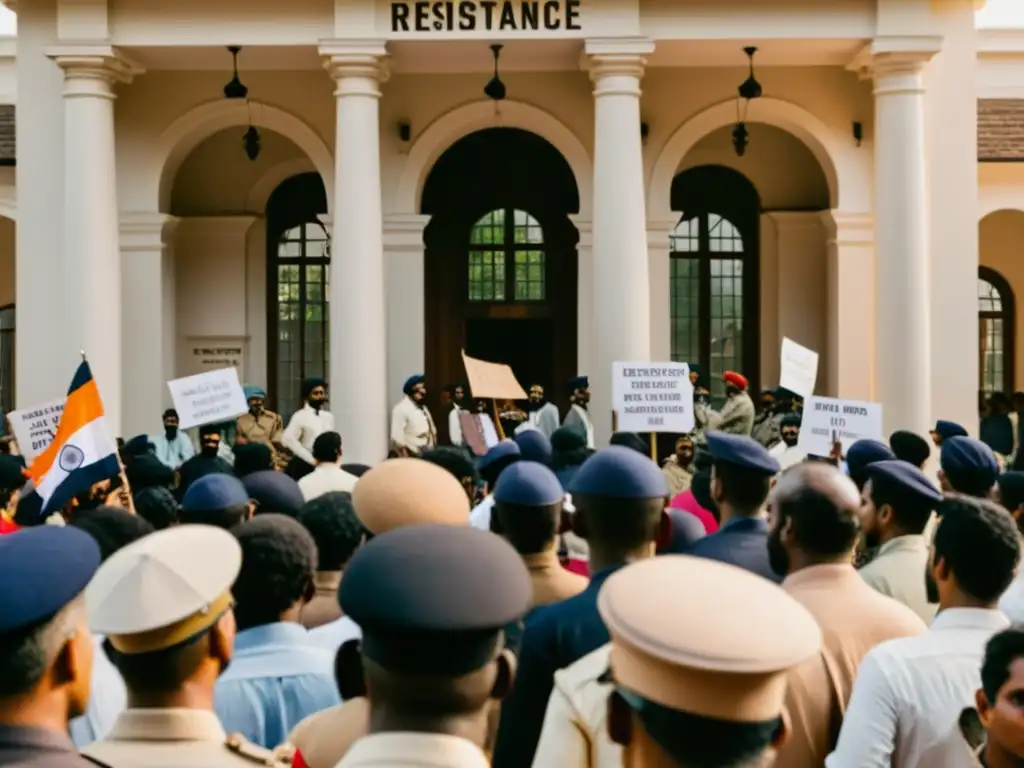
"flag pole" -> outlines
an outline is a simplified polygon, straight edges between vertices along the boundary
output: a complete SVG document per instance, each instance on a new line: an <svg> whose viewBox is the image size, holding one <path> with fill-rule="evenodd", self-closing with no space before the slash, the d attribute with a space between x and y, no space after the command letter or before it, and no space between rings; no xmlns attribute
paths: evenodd
<svg viewBox="0 0 1024 768"><path fill-rule="evenodd" d="M117 460L122 486L124 490L121 494L122 505L132 514L136 514L133 496L130 484L128 480L125 468L115 436L115 456ZM80 350L81 359L83 363L87 362L86 354L84 350Z"/></svg>

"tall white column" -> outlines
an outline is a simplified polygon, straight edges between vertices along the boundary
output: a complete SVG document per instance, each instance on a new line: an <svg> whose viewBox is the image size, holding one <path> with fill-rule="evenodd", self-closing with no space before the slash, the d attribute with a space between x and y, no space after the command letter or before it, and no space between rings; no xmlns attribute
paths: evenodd
<svg viewBox="0 0 1024 768"><path fill-rule="evenodd" d="M875 156L876 328L876 396L882 404L886 431L909 429L925 434L932 424L931 401L930 282L924 98L924 69L935 50L892 51L876 42L870 50L870 72L874 80L875 110Z"/></svg>
<svg viewBox="0 0 1024 768"><path fill-rule="evenodd" d="M592 399L590 407L597 445L603 445L611 434L611 368L614 361L648 361L650 357L650 292L643 159L640 129L640 85L646 58L655 49L650 40L624 39L591 39L586 41L589 69L594 84L595 126L592 265L593 269L593 323L595 343L593 351L593 370L580 372L590 374Z"/></svg>
<svg viewBox="0 0 1024 768"><path fill-rule="evenodd" d="M336 84L336 119L334 213L330 289L330 363L331 407L343 438L347 460L375 464L387 455L388 396L382 201L380 167L379 120L380 83L386 79L384 42L354 41L337 42L321 47L326 66Z"/></svg>
<svg viewBox="0 0 1024 768"><path fill-rule="evenodd" d="M114 83L127 83L139 70L108 45L59 48L49 53L64 72L64 135L63 296L67 314L63 335L66 353L69 357L80 349L86 353L104 403L108 424L115 435L121 435L121 274L115 158Z"/></svg>
<svg viewBox="0 0 1024 768"><path fill-rule="evenodd" d="M396 397L411 372L424 372L426 353L425 324L425 254L424 231L430 220L430 215L414 214L392 214L384 217L384 231L385 285L388 298L387 307L387 391Z"/></svg>
<svg viewBox="0 0 1024 768"><path fill-rule="evenodd" d="M577 252L577 370L584 372L594 370L592 366L594 346L593 307L593 292L594 288L592 248L593 240L593 222L579 214L571 214L569 217L576 229L579 237L576 248ZM556 382L556 386L562 386L565 382Z"/></svg>
<svg viewBox="0 0 1024 768"><path fill-rule="evenodd" d="M652 360L661 361L670 361L672 352L671 336L671 235L679 221L681 215L668 212L655 219L647 218L647 236L650 296L650 352Z"/></svg>

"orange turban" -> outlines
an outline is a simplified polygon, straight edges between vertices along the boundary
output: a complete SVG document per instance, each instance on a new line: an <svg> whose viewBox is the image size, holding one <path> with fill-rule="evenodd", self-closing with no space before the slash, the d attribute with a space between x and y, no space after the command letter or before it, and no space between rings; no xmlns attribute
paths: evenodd
<svg viewBox="0 0 1024 768"><path fill-rule="evenodd" d="M748 387L748 380L742 374L732 371L726 371L723 376L725 382L734 386L741 390L746 390Z"/></svg>

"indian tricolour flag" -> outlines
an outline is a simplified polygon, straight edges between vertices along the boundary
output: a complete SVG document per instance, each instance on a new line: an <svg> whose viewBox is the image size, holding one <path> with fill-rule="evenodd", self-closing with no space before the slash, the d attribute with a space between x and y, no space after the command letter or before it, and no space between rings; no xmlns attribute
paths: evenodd
<svg viewBox="0 0 1024 768"><path fill-rule="evenodd" d="M37 457L29 469L29 474L42 503L41 513L44 517L60 509L76 495L87 490L96 483L114 477L120 470L116 444L107 427L102 402L88 363L83 361L77 370L71 383L55 437L47 449Z"/></svg>

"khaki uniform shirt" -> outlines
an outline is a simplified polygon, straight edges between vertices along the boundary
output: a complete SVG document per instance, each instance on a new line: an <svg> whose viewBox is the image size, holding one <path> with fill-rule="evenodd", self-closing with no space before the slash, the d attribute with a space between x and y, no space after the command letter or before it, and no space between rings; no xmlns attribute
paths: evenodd
<svg viewBox="0 0 1024 768"><path fill-rule="evenodd" d="M671 456L663 463L663 472L669 487L669 494L671 498L690 489L693 477L693 473L689 470L680 466L677 462L675 456Z"/></svg>
<svg viewBox="0 0 1024 768"><path fill-rule="evenodd" d="M887 542L880 547L875 558L860 570L861 577L873 588L885 595L892 597L911 608L926 624L930 624L936 613L937 605L928 602L924 578L929 546L924 536L918 535L899 536Z"/></svg>
<svg viewBox="0 0 1024 768"><path fill-rule="evenodd" d="M269 411L263 410L258 419L248 412L238 417L236 421L237 434L249 442L265 444L276 452L279 447L284 428L283 419L279 414Z"/></svg>
<svg viewBox="0 0 1024 768"><path fill-rule="evenodd" d="M532 597L531 609L563 601L578 594L584 590L589 582L585 577L570 572L561 566L556 552L552 551L531 555L523 555L522 557L528 569L532 588Z"/></svg>
<svg viewBox="0 0 1024 768"><path fill-rule="evenodd" d="M926 625L910 608L870 588L850 564L811 566L788 576L781 587L809 610L820 626L824 638L821 651L789 672L785 707L790 717L791 736L777 753L775 768L806 768L823 765L826 757L834 748L861 660L877 644L894 638L922 635L927 631Z"/></svg>
<svg viewBox="0 0 1024 768"><path fill-rule="evenodd" d="M720 412L712 409L706 404L701 403L695 406L695 416L697 424L706 430L717 430L731 434L750 435L752 430L755 416L755 408L752 400L746 392L741 392L727 398Z"/></svg>
<svg viewBox="0 0 1024 768"><path fill-rule="evenodd" d="M369 728L369 704L367 699L360 697L311 715L298 724L289 736L288 743L293 745L309 768L333 768L346 755L353 744L367 733Z"/></svg>
<svg viewBox="0 0 1024 768"><path fill-rule="evenodd" d="M113 768L208 768L236 768L244 766L283 766L274 757L272 752L249 742L237 735L227 736L215 714L211 711L188 709L128 709L120 715L106 738L88 746L82 753Z"/></svg>
<svg viewBox="0 0 1024 768"><path fill-rule="evenodd" d="M300 621L308 629L313 629L335 621L342 616L337 597L341 579L341 571L335 572L317 572L314 576L316 592L314 598L302 609Z"/></svg>
<svg viewBox="0 0 1024 768"><path fill-rule="evenodd" d="M452 735L405 732L393 732L368 735L358 740L339 764L338 768L489 768L489 762L485 754L478 746L467 740Z"/></svg>

